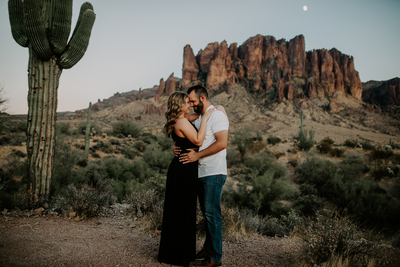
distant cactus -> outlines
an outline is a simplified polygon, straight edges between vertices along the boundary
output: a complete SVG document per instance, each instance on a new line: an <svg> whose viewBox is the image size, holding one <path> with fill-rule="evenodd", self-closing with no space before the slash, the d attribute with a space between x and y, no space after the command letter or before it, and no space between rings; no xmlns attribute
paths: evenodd
<svg viewBox="0 0 400 267"><path fill-rule="evenodd" d="M84 155L87 160L89 153L90 140L90 136L92 136L90 129L91 117L91 108L92 104L90 101L89 106L87 113L87 121L85 133L85 148Z"/></svg>
<svg viewBox="0 0 400 267"><path fill-rule="evenodd" d="M13 37L18 44L29 49L28 78L28 116L27 143L29 174L29 189L32 194L31 202L35 204L41 199L47 199L49 195L54 160L55 140L55 130L57 105L57 92L62 69L68 69L74 66L84 55L88 46L91 32L96 16L92 5L86 2L82 5L77 23L71 38L68 42L71 29L72 11L72 0L57 1L53 0L8 0L9 18Z"/></svg>

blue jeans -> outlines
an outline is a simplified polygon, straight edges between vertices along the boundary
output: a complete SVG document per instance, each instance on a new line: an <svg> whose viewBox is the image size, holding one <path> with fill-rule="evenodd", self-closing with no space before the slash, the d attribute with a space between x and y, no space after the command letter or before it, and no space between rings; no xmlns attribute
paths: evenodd
<svg viewBox="0 0 400 267"><path fill-rule="evenodd" d="M201 208L204 217L206 221L206 239L204 244L204 248L208 253L210 257L216 262L220 262L222 257L222 229L221 210L220 203L223 185L225 184L226 179L227 175L212 175L208 176L199 178L198 194Z"/></svg>

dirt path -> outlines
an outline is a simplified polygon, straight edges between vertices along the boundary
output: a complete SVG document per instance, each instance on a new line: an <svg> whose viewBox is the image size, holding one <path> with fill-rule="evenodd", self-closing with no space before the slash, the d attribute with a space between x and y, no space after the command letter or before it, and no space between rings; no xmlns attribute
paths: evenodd
<svg viewBox="0 0 400 267"><path fill-rule="evenodd" d="M0 216L0 266L171 266L158 263L157 258L159 235L151 235L142 233L132 229L126 219L106 217L88 221L76 221L55 216L39 217L18 217ZM222 260L224 266L283 266L296 252L295 242L288 238L276 238L256 236L236 243L223 242L224 255ZM200 239L197 247L201 246Z"/></svg>

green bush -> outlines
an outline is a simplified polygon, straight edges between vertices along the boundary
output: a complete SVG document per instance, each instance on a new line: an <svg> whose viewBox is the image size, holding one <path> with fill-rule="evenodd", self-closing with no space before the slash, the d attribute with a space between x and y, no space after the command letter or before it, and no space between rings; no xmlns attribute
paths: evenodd
<svg viewBox="0 0 400 267"><path fill-rule="evenodd" d="M134 149L135 147L138 151L143 152L144 152L147 146L148 145L144 142L140 140L136 141L134 144Z"/></svg>
<svg viewBox="0 0 400 267"><path fill-rule="evenodd" d="M89 218L94 217L99 215L101 211L103 206L108 206L110 201L111 193L109 186L105 185L99 186L96 188L86 185L84 185L80 188L74 187L76 186L72 184L67 187L65 192L63 195L59 195L54 198L55 205L64 209L76 212L78 217L85 218Z"/></svg>
<svg viewBox="0 0 400 267"><path fill-rule="evenodd" d="M56 125L56 129L57 135L63 134L66 135L70 135L70 124L68 123L57 123Z"/></svg>
<svg viewBox="0 0 400 267"><path fill-rule="evenodd" d="M157 144L149 144L142 156L143 160L152 168L155 168L161 170L167 170L174 156L173 152L174 151L170 150L163 151L161 147Z"/></svg>
<svg viewBox="0 0 400 267"><path fill-rule="evenodd" d="M99 140L96 145L92 147L93 149L98 150L98 149L104 152L105 153L110 154L114 152L114 150L112 146L109 142L105 141Z"/></svg>
<svg viewBox="0 0 400 267"><path fill-rule="evenodd" d="M26 136L19 134L14 134L10 135L5 135L0 138L0 145L21 146L22 144L22 142L26 142Z"/></svg>
<svg viewBox="0 0 400 267"><path fill-rule="evenodd" d="M317 148L321 154L326 154L331 152L332 148L332 146L334 142L331 138L327 137L325 137L320 143Z"/></svg>
<svg viewBox="0 0 400 267"><path fill-rule="evenodd" d="M252 127L248 126L245 127L240 129L235 130L234 135L234 141L237 146L237 150L239 151L241 159L244 160L244 157L247 152L251 147L252 143L253 143L255 138L254 139L253 134L255 131Z"/></svg>
<svg viewBox="0 0 400 267"><path fill-rule="evenodd" d="M224 193L224 197L228 203L242 207L248 208L261 215L265 215L269 213L278 214L286 209L280 205L279 201L291 199L297 191L295 185L291 183L286 174L284 167L278 164L275 160L265 153L251 157L246 162L246 167L244 172L238 174L240 182L235 190L233 188L233 183L228 184L228 188Z"/></svg>
<svg viewBox="0 0 400 267"><path fill-rule="evenodd" d="M330 150L330 155L333 157L342 157L344 153L344 150L339 148L334 148Z"/></svg>
<svg viewBox="0 0 400 267"><path fill-rule="evenodd" d="M268 142L269 143L273 145L274 145L280 142L281 140L282 139L271 135L270 135L267 140Z"/></svg>
<svg viewBox="0 0 400 267"><path fill-rule="evenodd" d="M366 266L372 257L381 264L389 259L391 253L388 247L373 243L362 238L361 230L346 216L341 216L335 214L328 216L317 213L316 218L305 218L304 223L295 227L294 234L305 242L308 248L307 257L311 262L318 265L329 260L333 256L341 256L349 260L349 266Z"/></svg>
<svg viewBox="0 0 400 267"><path fill-rule="evenodd" d="M87 122L86 121L82 121L78 126L77 130L78 134L86 134L84 133L86 130L86 126ZM93 127L97 134L98 134L101 132L101 128L100 127L95 121L91 121L90 124L90 129L91 131Z"/></svg>
<svg viewBox="0 0 400 267"><path fill-rule="evenodd" d="M354 148L358 145L358 142L356 140L352 139L347 139L346 141L345 139L344 146L345 146L349 147Z"/></svg>
<svg viewBox="0 0 400 267"><path fill-rule="evenodd" d="M226 151L227 152L226 156L227 164L228 168L232 168L231 167L238 164L241 160L240 161L240 156L238 152L235 148L229 147L228 147Z"/></svg>
<svg viewBox="0 0 400 267"><path fill-rule="evenodd" d="M359 144L361 144L363 149L366 150L371 150L375 149L375 146L370 143L370 140L366 140L364 141L363 141Z"/></svg>
<svg viewBox="0 0 400 267"><path fill-rule="evenodd" d="M124 147L120 150L123 155L128 159L133 159L137 156L139 155L138 149L137 151L135 148L128 146L126 146Z"/></svg>
<svg viewBox="0 0 400 267"><path fill-rule="evenodd" d="M318 191L318 196L327 200L342 210L346 209L359 220L367 223L371 225L388 225L393 223L393 205L390 205L384 190L380 189L375 183L362 177L362 174L365 170L365 166L359 162L354 158L346 158L340 165L317 157L312 157L301 164L297 170L299 174L298 180L301 184L306 183L312 184Z"/></svg>
<svg viewBox="0 0 400 267"><path fill-rule="evenodd" d="M157 137L156 138L157 142L160 146L163 151L170 150L171 150L174 144L174 143L173 139L168 137L164 135L159 134L155 136Z"/></svg>
<svg viewBox="0 0 400 267"><path fill-rule="evenodd" d="M398 231L394 234L393 238L392 245L397 248L400 248L400 231Z"/></svg>
<svg viewBox="0 0 400 267"><path fill-rule="evenodd" d="M299 212L305 216L311 216L315 215L315 213L323 207L326 202L326 200L318 195L318 191L313 184L307 183L307 182L300 185L300 194L296 199L293 204L296 209L300 211Z"/></svg>
<svg viewBox="0 0 400 267"><path fill-rule="evenodd" d="M131 135L134 138L138 137L142 131L142 127L139 125L129 120L125 120L123 121L119 121L112 124L113 130L113 134L116 135L121 134L125 136Z"/></svg>
<svg viewBox="0 0 400 267"><path fill-rule="evenodd" d="M64 142L64 138L62 136L58 136L56 140L55 153L52 181L51 185L50 196L55 196L66 190L66 187L70 184L78 184L83 179L82 175L79 171L74 168L83 157L83 153L76 150L72 149L71 145Z"/></svg>
<svg viewBox="0 0 400 267"><path fill-rule="evenodd" d="M20 121L9 130L13 133L23 132L26 133L27 129L27 121Z"/></svg>

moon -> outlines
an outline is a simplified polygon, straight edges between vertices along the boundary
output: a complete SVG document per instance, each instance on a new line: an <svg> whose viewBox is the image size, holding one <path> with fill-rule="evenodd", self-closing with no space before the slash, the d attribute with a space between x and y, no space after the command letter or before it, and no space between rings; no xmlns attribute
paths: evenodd
<svg viewBox="0 0 400 267"><path fill-rule="evenodd" d="M308 7L307 9L307 6L303 6L303 10L306 11L307 11Z"/></svg>

